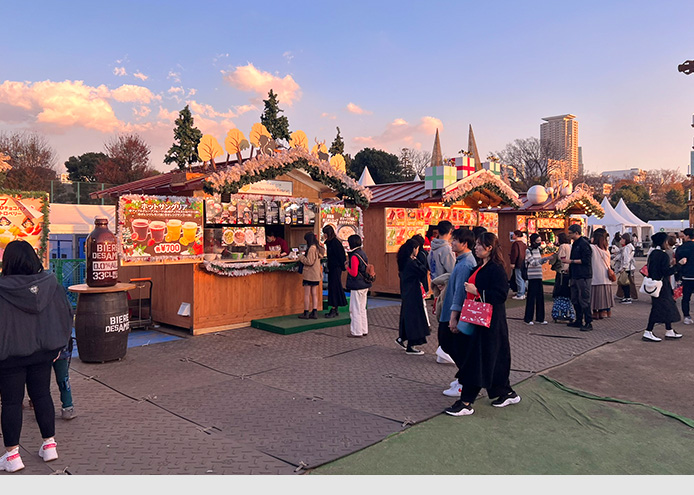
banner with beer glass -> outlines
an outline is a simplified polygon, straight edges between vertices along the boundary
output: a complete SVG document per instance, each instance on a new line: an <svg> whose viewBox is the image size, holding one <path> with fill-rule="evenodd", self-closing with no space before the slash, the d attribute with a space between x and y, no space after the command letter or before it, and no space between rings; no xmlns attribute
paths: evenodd
<svg viewBox="0 0 694 495"><path fill-rule="evenodd" d="M127 195L119 198L118 235L121 263L134 262L191 261L201 261L203 256L203 199L190 197Z"/></svg>

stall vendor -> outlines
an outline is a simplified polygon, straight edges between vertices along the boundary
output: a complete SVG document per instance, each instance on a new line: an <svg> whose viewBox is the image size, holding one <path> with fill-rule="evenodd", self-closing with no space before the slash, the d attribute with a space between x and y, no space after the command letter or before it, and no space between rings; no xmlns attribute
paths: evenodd
<svg viewBox="0 0 694 495"><path fill-rule="evenodd" d="M266 241L265 250L268 251L273 250L272 247L275 246L279 246L279 252L280 256L284 256L288 254L289 250L287 242L283 238L278 236L276 232L272 231L268 231L266 235Z"/></svg>

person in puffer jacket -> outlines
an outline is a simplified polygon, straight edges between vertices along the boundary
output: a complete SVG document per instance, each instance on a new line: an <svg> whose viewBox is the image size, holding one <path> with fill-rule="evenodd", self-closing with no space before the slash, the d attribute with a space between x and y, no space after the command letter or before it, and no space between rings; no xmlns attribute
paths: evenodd
<svg viewBox="0 0 694 495"><path fill-rule="evenodd" d="M52 272L44 272L42 264L32 246L27 242L19 240L10 242L5 249L2 261L2 275L0 279L0 313L2 320L0 327L0 374L1 428L6 452L0 459L0 470L12 472L25 468L19 453L19 443L22 424L22 407L25 387L33 404L35 415L43 441L38 454L46 462L58 459L55 438L55 411L50 389L53 362L71 338L72 322L72 310L64 290Z"/></svg>

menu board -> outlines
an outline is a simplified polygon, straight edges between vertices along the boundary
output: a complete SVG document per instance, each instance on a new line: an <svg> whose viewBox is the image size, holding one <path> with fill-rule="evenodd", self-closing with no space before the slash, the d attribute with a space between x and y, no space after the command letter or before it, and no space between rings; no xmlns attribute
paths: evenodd
<svg viewBox="0 0 694 495"><path fill-rule="evenodd" d="M229 227L223 228L222 235L222 246L266 246L265 227Z"/></svg>
<svg viewBox="0 0 694 495"><path fill-rule="evenodd" d="M521 215L517 215L516 220L516 230L519 230L523 232L526 232L527 228L527 224L528 216Z"/></svg>
<svg viewBox="0 0 694 495"><path fill-rule="evenodd" d="M247 226L268 225L314 225L316 217L316 205L299 199L293 200L289 198L285 200L261 199L252 200L241 197L231 196L230 202L223 202L220 196L216 195L205 200L206 225L243 225Z"/></svg>
<svg viewBox="0 0 694 495"><path fill-rule="evenodd" d="M537 229L565 229L565 218L537 218Z"/></svg>
<svg viewBox="0 0 694 495"><path fill-rule="evenodd" d="M349 208L339 205L321 205L321 222L323 226L331 225L335 231L338 238L346 249L350 249L347 241L350 236L355 234L363 237L363 217L361 208L357 207L353 208Z"/></svg>
<svg viewBox="0 0 694 495"><path fill-rule="evenodd" d="M499 224L498 215L497 213L489 212L479 212L479 225L486 228L488 232L491 232L498 235Z"/></svg>
<svg viewBox="0 0 694 495"><path fill-rule="evenodd" d="M535 218L528 218L527 221L527 232L528 234L532 234L537 232L537 228L536 225L537 219Z"/></svg>
<svg viewBox="0 0 694 495"><path fill-rule="evenodd" d="M167 260L198 261L203 258L203 200L191 197L175 197L126 195L119 198L119 218L118 233L121 262L155 262Z"/></svg>
<svg viewBox="0 0 694 495"><path fill-rule="evenodd" d="M41 252L42 239L47 236L47 218L42 211L43 203L48 199L24 197L20 195L0 195L0 260L8 243L17 240L28 241L37 252ZM40 256L44 256L48 253L40 253Z"/></svg>
<svg viewBox="0 0 694 495"><path fill-rule="evenodd" d="M396 252L405 241L414 235L419 234L424 236L430 225L437 225L440 221L449 220L456 228L466 226L470 227L478 225L478 212L471 209L436 207L423 207L421 208L385 208L386 222L386 252Z"/></svg>

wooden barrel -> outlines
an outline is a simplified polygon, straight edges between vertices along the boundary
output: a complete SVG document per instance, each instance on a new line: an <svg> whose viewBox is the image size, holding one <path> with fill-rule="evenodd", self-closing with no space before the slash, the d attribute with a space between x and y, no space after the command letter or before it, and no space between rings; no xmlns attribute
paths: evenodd
<svg viewBox="0 0 694 495"><path fill-rule="evenodd" d="M86 362L106 362L123 358L127 350L128 336L130 332L129 313L126 292L118 292L92 293L79 293L75 319L75 334L78 352L80 360Z"/></svg>

